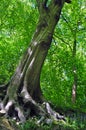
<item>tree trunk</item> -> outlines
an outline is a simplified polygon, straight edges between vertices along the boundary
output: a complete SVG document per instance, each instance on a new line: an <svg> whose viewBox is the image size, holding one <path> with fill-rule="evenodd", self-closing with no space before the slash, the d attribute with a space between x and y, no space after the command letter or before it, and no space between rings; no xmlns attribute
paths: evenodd
<svg viewBox="0 0 86 130"><path fill-rule="evenodd" d="M72 55L73 59L73 80L72 93L72 103L75 103L76 99L76 95L77 83L77 76L76 63L76 39L74 40L73 49Z"/></svg>
<svg viewBox="0 0 86 130"><path fill-rule="evenodd" d="M52 41L52 37L54 32L55 27L58 21L60 16L61 10L65 1L66 0L51 0L50 4L48 6L47 4L48 0L47 1L45 0L42 2L38 0L37 0L38 8L40 14L38 24L29 47L28 48L20 61L20 62L15 72L8 85L7 90L4 91L6 94L4 98L1 98L4 100L1 100L0 107L1 111L0 112L3 116L4 113L7 116L15 117L14 116L22 122L24 122L31 114L45 116L46 114L47 113L51 115L54 115L54 117L58 116L59 117L57 113L55 116L55 112L49 112L53 110L49 108L51 107L50 106L46 107L46 112L42 107L42 106L37 103L43 103L44 99L43 100L42 92L40 86L40 76L42 67L47 54L50 47Z"/></svg>

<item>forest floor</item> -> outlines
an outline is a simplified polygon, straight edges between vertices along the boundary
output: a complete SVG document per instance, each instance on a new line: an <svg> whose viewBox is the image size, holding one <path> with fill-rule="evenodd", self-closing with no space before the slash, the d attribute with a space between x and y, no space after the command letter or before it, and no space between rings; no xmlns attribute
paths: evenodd
<svg viewBox="0 0 86 130"><path fill-rule="evenodd" d="M64 113L62 114L65 115L66 119L66 121L61 120L57 122L52 122L54 123L48 122L47 124L44 122L40 123L42 124L37 124L38 118L34 117L29 119L30 120L25 121L27 122L23 124L19 124L14 121L10 119L6 119L5 117L1 117L0 120L0 130L86 130L86 113L78 112L72 111L74 110L69 110L64 112L61 110L59 110L60 113Z"/></svg>

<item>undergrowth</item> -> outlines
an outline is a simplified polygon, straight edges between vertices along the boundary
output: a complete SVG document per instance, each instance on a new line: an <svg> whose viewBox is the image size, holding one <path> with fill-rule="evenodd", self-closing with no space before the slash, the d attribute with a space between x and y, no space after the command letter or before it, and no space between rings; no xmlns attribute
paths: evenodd
<svg viewBox="0 0 86 130"><path fill-rule="evenodd" d="M44 122L39 125L37 122L37 119L35 118L31 119L30 119L24 124L19 126L19 129L22 130L86 130L86 121L81 122L80 120L75 120L73 121L68 118L67 117L66 122L62 121L55 122L47 124Z"/></svg>

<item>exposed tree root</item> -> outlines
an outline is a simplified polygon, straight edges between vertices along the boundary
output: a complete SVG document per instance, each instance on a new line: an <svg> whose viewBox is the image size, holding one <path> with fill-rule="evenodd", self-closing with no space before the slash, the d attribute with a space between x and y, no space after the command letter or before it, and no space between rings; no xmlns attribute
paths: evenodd
<svg viewBox="0 0 86 130"><path fill-rule="evenodd" d="M65 120L64 116L62 116L58 113L54 111L51 107L49 103L45 102L43 103L39 103L33 99L31 95L29 93L26 87L24 87L20 90L22 91L18 91L18 89L17 89L13 91L11 91L11 87L9 90L8 84L6 85L4 85L0 86L0 89L3 96L0 96L0 117L3 116L5 116L7 118L11 118L15 119L15 120L20 122L23 123L31 116L38 116L40 118L37 123L39 124L45 121L45 122L49 122L49 118L50 120L50 122L54 120L55 121L61 120Z"/></svg>
<svg viewBox="0 0 86 130"><path fill-rule="evenodd" d="M39 124L45 120L47 123L48 119L51 119L55 121L61 120L65 120L64 116L62 116L58 113L53 110L52 109L49 104L50 103L46 103L46 102L42 104L43 105L36 103L34 100L30 99L32 100L28 100L27 103L26 101L22 107L17 103L13 103L15 102L10 100L4 108L0 110L0 116L6 115L4 116L6 117L10 117L16 120L17 121L22 122L20 123L24 123L26 120L27 119L31 116L37 116L41 119L38 121L38 125Z"/></svg>
<svg viewBox="0 0 86 130"><path fill-rule="evenodd" d="M53 110L50 106L50 104L46 102L42 103L37 103L31 96L26 88L27 87L23 87L21 91L20 92L17 90L15 91L14 89L14 93L10 93L12 92L8 90L12 90L8 88L8 85L5 85L0 87L2 89L2 93L5 94L5 98L3 94L3 99L1 96L0 99L1 99L0 104L0 116L5 116L6 118L10 118L8 117L15 119L15 120L20 122L23 123L31 116L38 116L40 118L38 122L37 123L39 124L44 121L47 122L47 121L49 122L48 118L49 119L51 119L56 121L61 120L65 120L64 116L62 116L58 113Z"/></svg>

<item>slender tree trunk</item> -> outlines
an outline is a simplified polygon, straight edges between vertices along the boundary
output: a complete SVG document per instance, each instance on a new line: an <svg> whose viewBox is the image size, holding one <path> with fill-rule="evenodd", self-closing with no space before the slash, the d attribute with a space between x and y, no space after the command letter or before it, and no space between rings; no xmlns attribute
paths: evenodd
<svg viewBox="0 0 86 130"><path fill-rule="evenodd" d="M61 14L61 10L65 1L66 0L51 0L50 4L48 6L47 4L48 0L44 0L42 3L40 0L37 0L38 8L40 14L38 24L29 47L28 48L20 61L20 62L15 72L15 73L11 79L6 92L6 96L5 96L0 104L0 109L1 109L0 113L6 113L6 115L13 116L11 117L15 116L20 119L23 123L28 117L31 113L32 113L36 115L46 115L46 111L39 105L37 104L43 102L43 98L42 93L40 86L40 76L42 67L47 54L51 44L54 31L56 25L59 20L60 14ZM51 109L48 103L46 106L48 113L49 115L51 110ZM57 114L53 114L55 113L53 111L51 115L57 116Z"/></svg>
<svg viewBox="0 0 86 130"><path fill-rule="evenodd" d="M76 99L76 95L77 83L77 76L76 63L76 39L74 40L73 49L73 54L72 52L73 60L73 80L72 93L72 103L75 103Z"/></svg>

